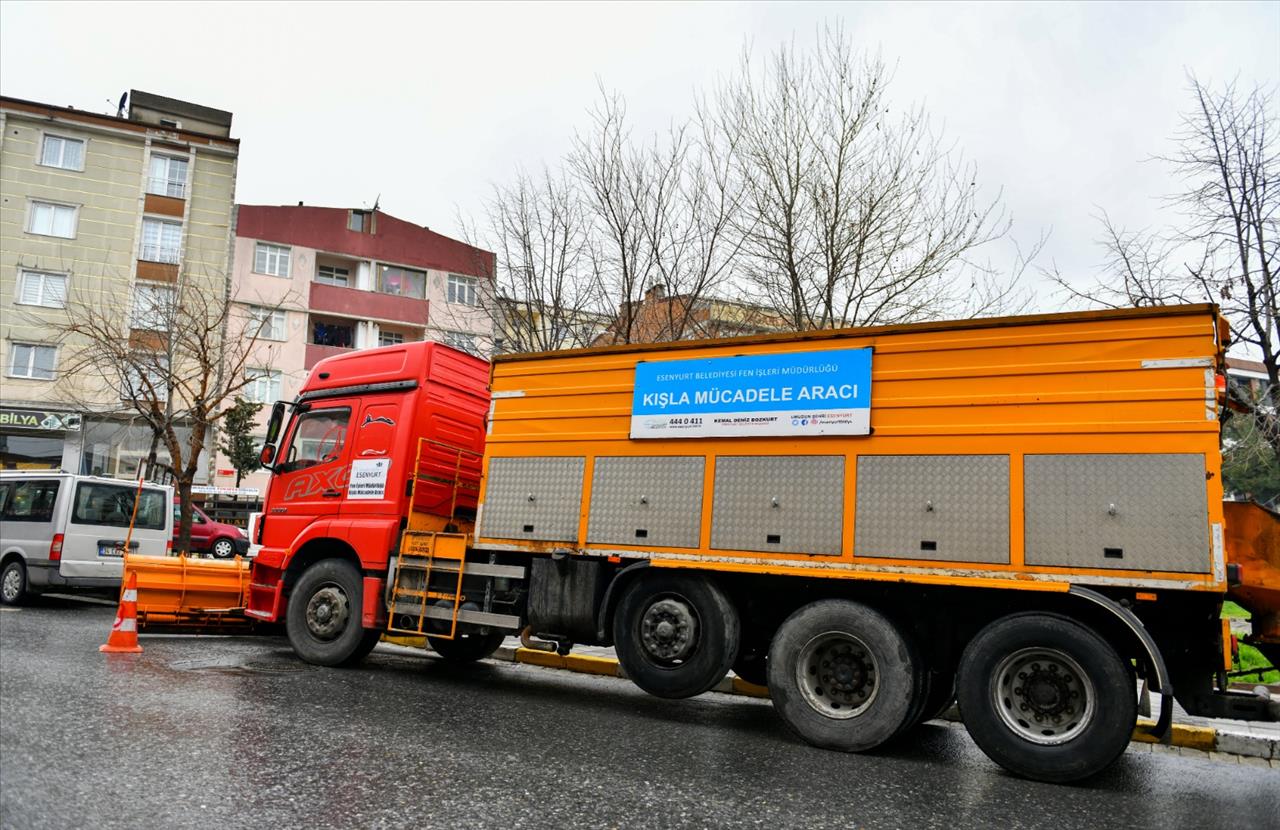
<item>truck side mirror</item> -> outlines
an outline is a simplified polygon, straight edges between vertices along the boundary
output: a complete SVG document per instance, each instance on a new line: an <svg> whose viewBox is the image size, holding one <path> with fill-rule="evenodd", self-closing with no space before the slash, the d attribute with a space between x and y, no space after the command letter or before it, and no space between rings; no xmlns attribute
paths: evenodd
<svg viewBox="0 0 1280 830"><path fill-rule="evenodd" d="M276 449L274 445L270 444L265 444L261 451L259 461L261 466L266 469L270 470L276 454Z"/></svg>
<svg viewBox="0 0 1280 830"><path fill-rule="evenodd" d="M284 402L278 401L274 404L267 428L265 439L265 444L269 446L275 444L279 438L285 414L286 407Z"/></svg>

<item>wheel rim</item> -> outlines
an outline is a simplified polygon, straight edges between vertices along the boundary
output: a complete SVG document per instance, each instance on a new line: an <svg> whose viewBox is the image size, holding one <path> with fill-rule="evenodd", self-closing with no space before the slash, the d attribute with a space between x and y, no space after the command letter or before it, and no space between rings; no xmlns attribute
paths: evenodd
<svg viewBox="0 0 1280 830"><path fill-rule="evenodd" d="M995 671L991 687L992 701L1006 726L1021 738L1039 745L1057 745L1074 739L1086 729L1094 717L1096 694L1092 681L1073 658L1061 651L1046 647L1035 647L1020 650L1005 657Z"/></svg>
<svg viewBox="0 0 1280 830"><path fill-rule="evenodd" d="M215 543L213 550L215 556L221 558L228 558L231 556L233 549L232 543L226 540L220 540Z"/></svg>
<svg viewBox="0 0 1280 830"><path fill-rule="evenodd" d="M4 572L2 586L0 586L4 599L11 601L15 600L18 596L21 590L21 585L22 577L17 567L9 567Z"/></svg>
<svg viewBox="0 0 1280 830"><path fill-rule="evenodd" d="M877 661L871 651L861 639L848 633L832 631L814 637L801 649L796 664L796 681L806 702L815 710L824 716L836 719L848 719L861 715L874 701L878 691L879 670Z"/></svg>
<svg viewBox="0 0 1280 830"><path fill-rule="evenodd" d="M676 666L687 660L696 649L699 635L699 620L695 609L687 599L678 595L669 595L657 599L646 608L639 622L639 639L646 657L659 666Z"/></svg>
<svg viewBox="0 0 1280 830"><path fill-rule="evenodd" d="M337 585L329 584L321 587L309 599L306 608L306 623L309 632L318 639L327 641L335 639L345 630L350 614L350 605L345 592Z"/></svg>

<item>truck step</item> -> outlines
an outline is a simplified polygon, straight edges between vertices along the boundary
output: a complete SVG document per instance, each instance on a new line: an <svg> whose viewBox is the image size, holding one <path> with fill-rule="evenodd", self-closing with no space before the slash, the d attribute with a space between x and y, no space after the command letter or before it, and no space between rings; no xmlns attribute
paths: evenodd
<svg viewBox="0 0 1280 830"><path fill-rule="evenodd" d="M453 601L458 598L456 594L452 593L435 591L422 591L400 588L398 588L395 595L397 599L404 599L409 598L421 600L428 599L439 599Z"/></svg>
<svg viewBox="0 0 1280 830"><path fill-rule="evenodd" d="M474 576L524 579L527 569L523 566L506 565L471 562L467 562L465 568L465 576ZM433 560L428 568L425 558L413 557L406 557L402 554L399 559L398 569L406 571L425 571L455 573L459 570L459 562L455 560Z"/></svg>
<svg viewBox="0 0 1280 830"><path fill-rule="evenodd" d="M457 612L457 622L514 630L521 628L520 618L514 615L499 614L459 608ZM453 618L453 609L448 607L432 606L426 608L424 613L421 606L407 603L396 603L392 610L393 617L405 615L417 620L419 616L424 616L428 619L441 620L447 622ZM388 627L388 630L401 630Z"/></svg>

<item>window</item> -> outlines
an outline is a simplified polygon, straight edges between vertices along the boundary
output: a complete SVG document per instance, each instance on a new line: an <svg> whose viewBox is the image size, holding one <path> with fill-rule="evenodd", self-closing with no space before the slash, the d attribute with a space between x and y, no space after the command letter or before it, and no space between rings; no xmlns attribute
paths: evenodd
<svg viewBox="0 0 1280 830"><path fill-rule="evenodd" d="M259 369L248 369L246 373L246 379L250 382L246 389L246 398L251 401L259 403L270 403L282 399L282 375L279 370Z"/></svg>
<svg viewBox="0 0 1280 830"><path fill-rule="evenodd" d="M180 198L185 198L189 163L187 159L161 155L152 155L150 161L149 176L147 193Z"/></svg>
<svg viewBox="0 0 1280 830"><path fill-rule="evenodd" d="M15 377L46 380L54 380L54 370L56 359L56 346L22 343L11 343L8 375Z"/></svg>
<svg viewBox="0 0 1280 830"><path fill-rule="evenodd" d="M447 284L447 302L473 306L478 305L477 296L477 288L478 282L477 278L454 274L449 274Z"/></svg>
<svg viewBox="0 0 1280 830"><path fill-rule="evenodd" d="M255 306L251 306L249 311L252 322L250 327L252 335L268 340L282 341L286 339L286 311Z"/></svg>
<svg viewBox="0 0 1280 830"><path fill-rule="evenodd" d="M38 480L36 481L17 481L12 483L12 488L0 517L5 522L52 522L59 486L58 480Z"/></svg>
<svg viewBox="0 0 1280 830"><path fill-rule="evenodd" d="M35 201L31 203L28 231L33 234L66 238L74 238L76 233L77 208L73 206Z"/></svg>
<svg viewBox="0 0 1280 830"><path fill-rule="evenodd" d="M169 510L165 491L142 489L135 514L134 501L137 491L135 487L91 482L82 482L77 485L74 501L72 521L79 524L100 525L127 528L132 520L135 528L161 530L166 529L166 514Z"/></svg>
<svg viewBox="0 0 1280 830"><path fill-rule="evenodd" d="M254 272L286 278L290 277L290 247L256 242Z"/></svg>
<svg viewBox="0 0 1280 830"><path fill-rule="evenodd" d="M40 165L70 170L79 171L84 170L84 153L85 141L47 134L43 138Z"/></svg>
<svg viewBox="0 0 1280 830"><path fill-rule="evenodd" d="M131 357L129 365L125 368L121 396L122 400L167 401L170 382L167 361L162 355L140 354Z"/></svg>
<svg viewBox="0 0 1280 830"><path fill-rule="evenodd" d="M442 332L443 338L443 342L447 345L465 352L472 353L476 353L476 347L474 335L465 332L447 331Z"/></svg>
<svg viewBox="0 0 1280 830"><path fill-rule="evenodd" d="M171 286L140 283L136 283L134 289L134 301L131 328L149 331L167 331L174 311L174 290Z"/></svg>
<svg viewBox="0 0 1280 830"><path fill-rule="evenodd" d="M192 514L192 525L206 524L206 520L198 510L193 505ZM175 532L180 522L180 517L181 509L180 505L176 501L173 505L173 517Z"/></svg>
<svg viewBox="0 0 1280 830"><path fill-rule="evenodd" d="M319 265L317 271L316 281L325 284L340 286L349 286L349 269L340 267L328 265Z"/></svg>
<svg viewBox="0 0 1280 830"><path fill-rule="evenodd" d="M353 327L348 324L316 322L314 325L312 343L317 345L334 346L349 348L353 347L354 337Z"/></svg>
<svg viewBox="0 0 1280 830"><path fill-rule="evenodd" d="M353 210L349 212L348 226L348 230L356 232L371 233L371 214L367 211Z"/></svg>
<svg viewBox="0 0 1280 830"><path fill-rule="evenodd" d="M164 128L176 130L181 128L181 122L171 119L160 118L159 121L159 125Z"/></svg>
<svg viewBox="0 0 1280 830"><path fill-rule="evenodd" d="M425 272L392 266L380 265L378 272L378 281L377 290L382 293L425 299Z"/></svg>
<svg viewBox="0 0 1280 830"><path fill-rule="evenodd" d="M148 217L144 217L142 225L142 244L138 259L153 262L177 265L181 260L182 252L182 223Z"/></svg>
<svg viewBox="0 0 1280 830"><path fill-rule="evenodd" d="M21 270L19 276L18 303L51 308L65 308L67 279L67 275Z"/></svg>
<svg viewBox="0 0 1280 830"><path fill-rule="evenodd" d="M405 341L405 335L399 332L380 330L379 335L379 346L402 345Z"/></svg>
<svg viewBox="0 0 1280 830"><path fill-rule="evenodd" d="M305 412L296 420L290 447L285 455L285 461L276 468L276 473L288 473L337 459L341 454L350 417L350 408L315 409Z"/></svg>

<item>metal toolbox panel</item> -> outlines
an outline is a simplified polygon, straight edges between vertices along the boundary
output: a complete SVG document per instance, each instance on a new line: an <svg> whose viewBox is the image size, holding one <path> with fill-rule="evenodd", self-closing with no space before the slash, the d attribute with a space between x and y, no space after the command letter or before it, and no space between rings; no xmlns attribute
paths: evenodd
<svg viewBox="0 0 1280 830"><path fill-rule="evenodd" d="M741 456L716 458L711 537L711 547L715 549L839 555L841 551L845 460L843 456Z"/></svg>
<svg viewBox="0 0 1280 830"><path fill-rule="evenodd" d="M705 457L597 457L594 463L587 539L588 543L639 545L695 548L699 543Z"/></svg>
<svg viewBox="0 0 1280 830"><path fill-rule="evenodd" d="M1025 562L1030 565L1202 573L1211 571L1204 455L1200 454L1058 454L1025 456Z"/></svg>
<svg viewBox="0 0 1280 830"><path fill-rule="evenodd" d="M1009 457L1005 455L961 455L939 456L860 456L857 461L855 539L855 556L984 563L1008 563L1010 558Z"/></svg>
<svg viewBox="0 0 1280 830"><path fill-rule="evenodd" d="M542 457L538 458L492 458L489 463L487 486L480 531L484 537L551 541L575 541L577 537L585 463L583 457Z"/></svg>

